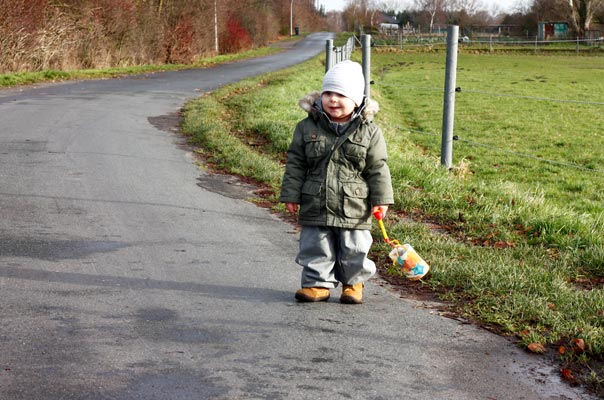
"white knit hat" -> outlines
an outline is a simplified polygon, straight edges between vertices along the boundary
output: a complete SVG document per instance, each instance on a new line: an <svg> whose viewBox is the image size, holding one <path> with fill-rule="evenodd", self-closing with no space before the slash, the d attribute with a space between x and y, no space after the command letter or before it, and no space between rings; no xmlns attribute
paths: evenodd
<svg viewBox="0 0 604 400"><path fill-rule="evenodd" d="M334 92L349 98L353 100L358 107L363 101L365 86L365 81L361 65L358 63L347 60L338 63L330 69L325 75L323 81L322 89L321 93L328 92Z"/></svg>

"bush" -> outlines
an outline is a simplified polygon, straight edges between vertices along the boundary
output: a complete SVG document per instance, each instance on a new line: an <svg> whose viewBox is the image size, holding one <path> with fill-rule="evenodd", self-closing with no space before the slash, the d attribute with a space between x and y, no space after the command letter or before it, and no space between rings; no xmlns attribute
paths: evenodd
<svg viewBox="0 0 604 400"><path fill-rule="evenodd" d="M289 25L289 8L276 3L268 2L261 7L249 0L233 0L217 2L213 0L201 0L194 2L186 0L163 0L159 3L140 0L4 0L0 12L0 73L35 72L51 69L92 69L166 63L190 63L201 57L216 54L214 19L218 20L219 52L224 54L237 52L266 44L277 38L280 26ZM296 13L299 22L311 27L313 20L321 20L311 4L299 4Z"/></svg>

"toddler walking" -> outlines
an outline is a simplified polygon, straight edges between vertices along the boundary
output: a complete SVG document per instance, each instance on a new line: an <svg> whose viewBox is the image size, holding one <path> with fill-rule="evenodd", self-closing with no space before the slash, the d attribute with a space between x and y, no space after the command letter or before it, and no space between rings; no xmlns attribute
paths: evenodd
<svg viewBox="0 0 604 400"><path fill-rule="evenodd" d="M364 96L365 82L361 65L350 60L335 64L324 76L321 92L314 92L300 100L299 104L309 115L297 124L288 151L280 198L290 213L298 213L298 221L301 227L299 251L295 261L302 266L301 288L294 295L299 302L327 301L330 296L330 290L343 285L340 302L350 304L362 304L364 283L376 272L375 263L366 257L373 241L370 231L372 213L378 209L385 215L389 205L393 204L393 193L387 159L386 143L379 127L373 123L373 116L379 109L378 104Z"/></svg>

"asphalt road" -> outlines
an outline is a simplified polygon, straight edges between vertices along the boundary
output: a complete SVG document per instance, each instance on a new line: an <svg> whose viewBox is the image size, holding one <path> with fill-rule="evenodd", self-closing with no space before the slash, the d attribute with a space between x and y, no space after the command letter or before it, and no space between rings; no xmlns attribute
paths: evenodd
<svg viewBox="0 0 604 400"><path fill-rule="evenodd" d="M377 279L367 285L365 305L339 305L337 291L329 303L297 304L292 297L299 284L299 268L294 262L298 239L291 226L251 203L199 187L199 180L209 183L180 136L165 131L184 102L231 81L294 64L323 51L327 34L314 34L285 53L208 69L153 74L120 79L66 83L0 91L0 399L147 399L588 399L586 395L559 382L558 373L539 358L523 352L504 339L476 327L443 317L421 303L403 300Z"/></svg>

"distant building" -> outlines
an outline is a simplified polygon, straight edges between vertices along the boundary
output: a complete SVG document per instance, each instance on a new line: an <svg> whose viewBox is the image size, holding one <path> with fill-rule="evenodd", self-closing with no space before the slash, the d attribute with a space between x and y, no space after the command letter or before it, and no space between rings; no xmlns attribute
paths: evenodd
<svg viewBox="0 0 604 400"><path fill-rule="evenodd" d="M586 30L584 33L584 38L588 40L603 42L604 40L604 24L592 24L590 30Z"/></svg>
<svg viewBox="0 0 604 400"><path fill-rule="evenodd" d="M538 22L538 40L563 39L568 37L569 30L568 29L568 23L564 22Z"/></svg>
<svg viewBox="0 0 604 400"><path fill-rule="evenodd" d="M399 29L399 25L398 24L388 23L380 23L378 28L381 33L389 34L393 34L398 33Z"/></svg>
<svg viewBox="0 0 604 400"><path fill-rule="evenodd" d="M489 25L482 28L483 33L487 33L500 36L511 36L517 29L518 28L514 25L504 24L501 24L497 25Z"/></svg>
<svg viewBox="0 0 604 400"><path fill-rule="evenodd" d="M399 25L399 21L395 17L385 14L381 12L378 12L376 18L376 22L379 22L379 25L377 27L378 31L383 34L398 34L400 28Z"/></svg>

